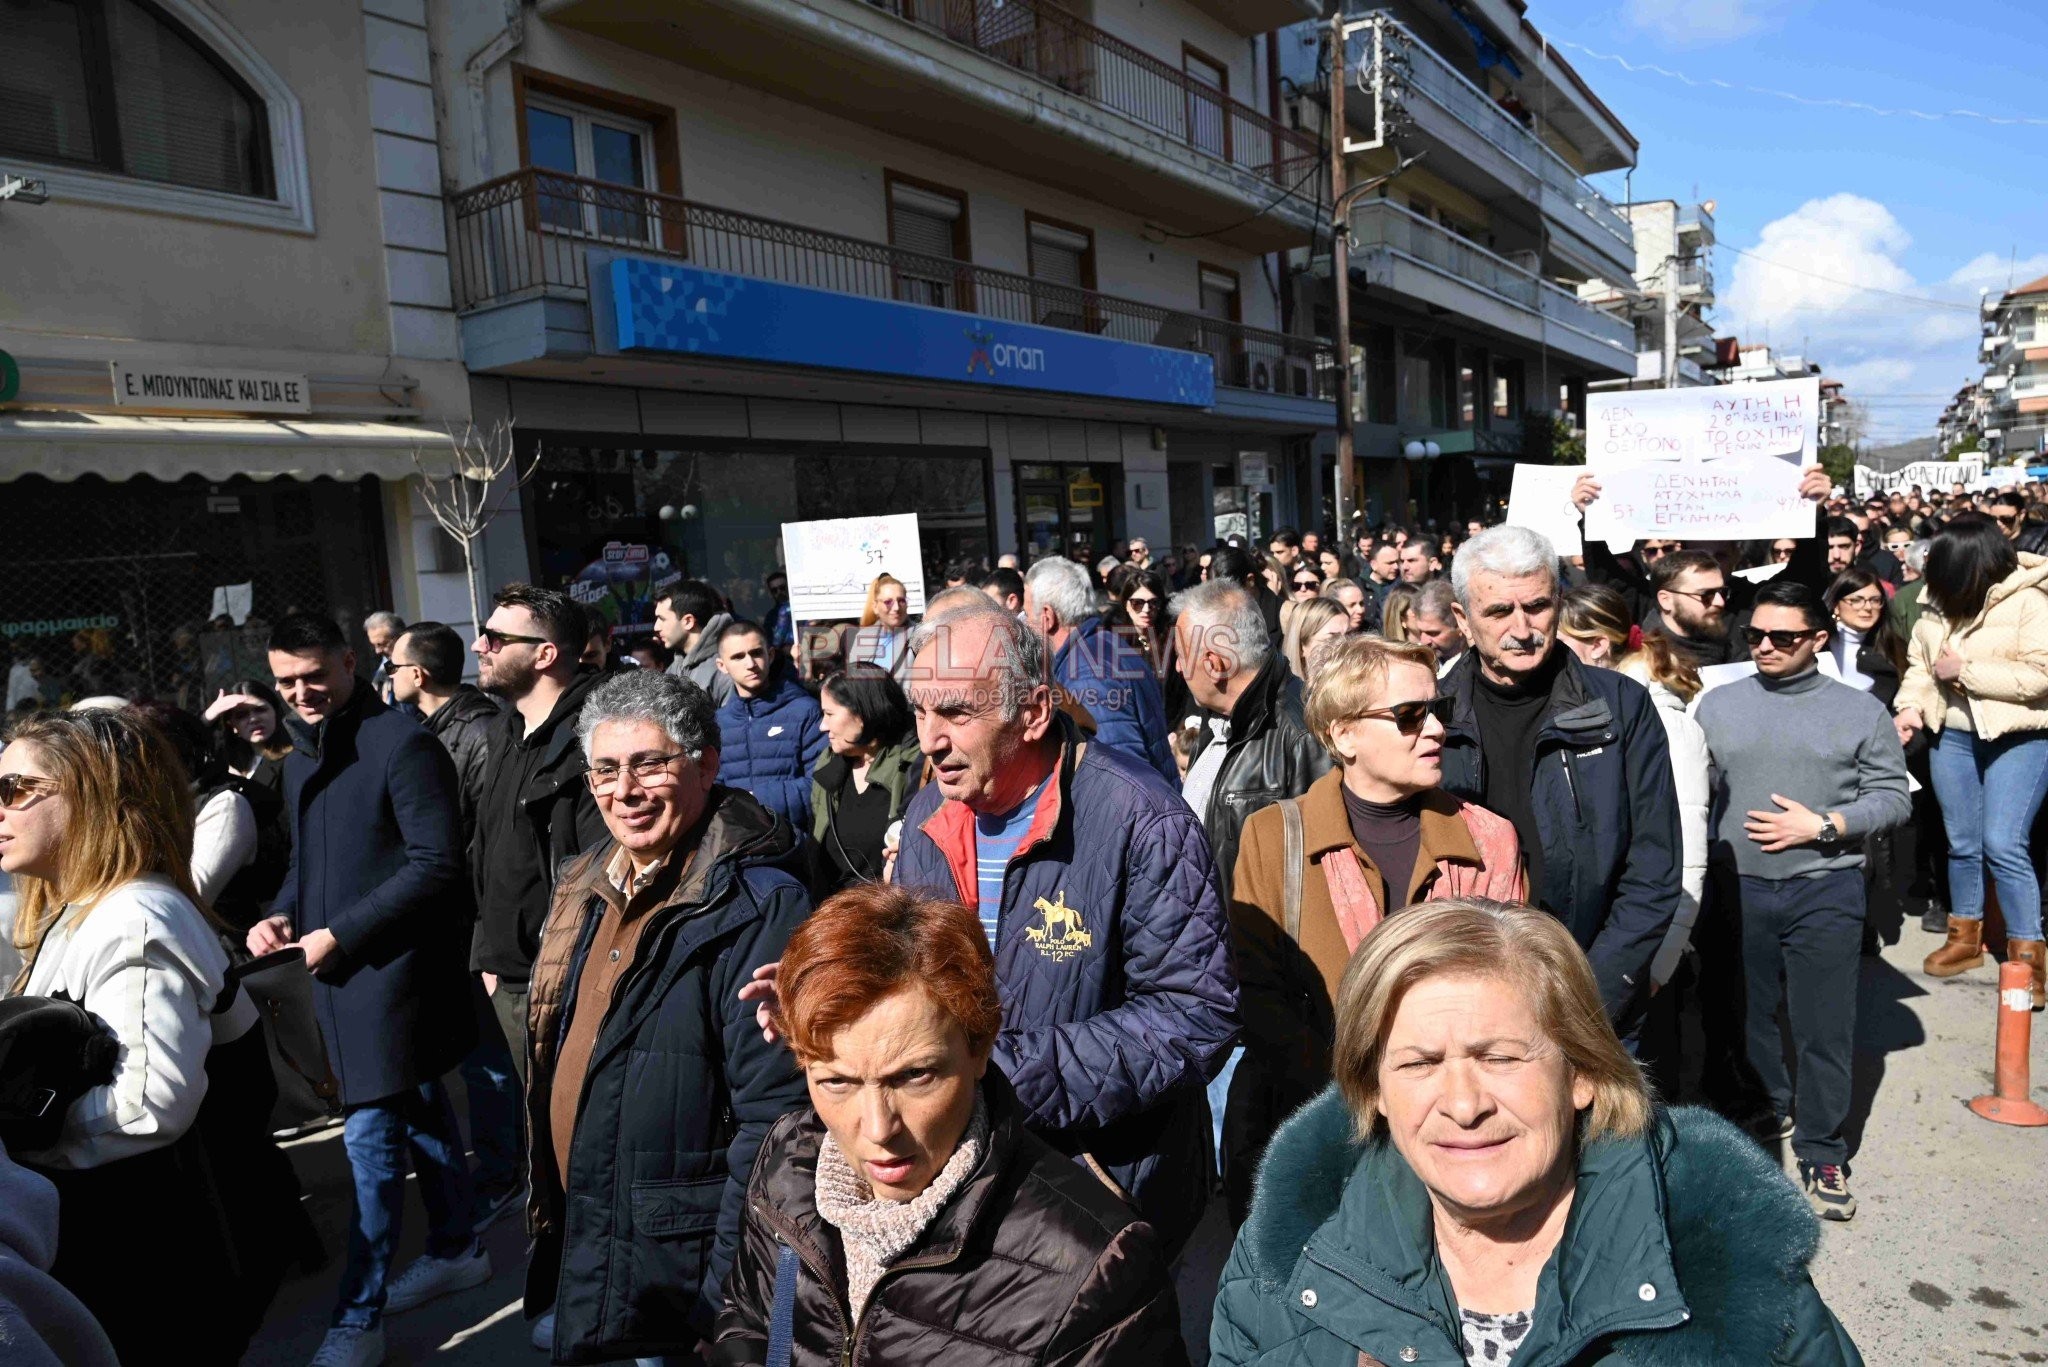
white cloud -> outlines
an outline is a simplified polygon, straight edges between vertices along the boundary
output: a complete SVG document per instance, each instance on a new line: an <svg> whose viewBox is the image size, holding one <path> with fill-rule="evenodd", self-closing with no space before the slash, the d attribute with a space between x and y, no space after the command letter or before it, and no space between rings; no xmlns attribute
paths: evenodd
<svg viewBox="0 0 2048 1367"><path fill-rule="evenodd" d="M1626 23L1674 48L1702 47L1730 41L1750 34L1762 26L1765 18L1752 9L1754 0L1655 0L1624 0L1622 11Z"/></svg>
<svg viewBox="0 0 2048 1367"><path fill-rule="evenodd" d="M1722 256L1726 278L1719 297L1717 327L1749 344L1768 340L1782 352L1805 355L1845 382L1850 399L1865 403L1870 439L1885 442L1929 434L1948 394L1982 372L1976 354L1980 330L1975 310L1980 287L2004 289L2010 267L2020 282L2048 272L2048 253L2016 263L1988 252L1960 265L1943 278L1921 283L1901 261L1913 239L1885 205L1855 194L1839 193L1811 201L1763 227L1757 242Z"/></svg>

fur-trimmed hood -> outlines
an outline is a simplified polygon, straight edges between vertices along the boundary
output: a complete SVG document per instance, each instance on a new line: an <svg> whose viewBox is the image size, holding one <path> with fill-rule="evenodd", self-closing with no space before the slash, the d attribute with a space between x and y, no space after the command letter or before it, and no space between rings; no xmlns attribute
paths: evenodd
<svg viewBox="0 0 2048 1367"><path fill-rule="evenodd" d="M1724 1367L1728 1364L1860 1365L1857 1352L1815 1294L1806 1271L1819 1242L1819 1224L1793 1185L1748 1136L1710 1111L1682 1108L1659 1112L1643 1139L1592 1142L1581 1154L1578 1188L1563 1241L1541 1275L1534 1321L1515 1357L1516 1367L1623 1363L1638 1367ZM1435 1256L1427 1193L1389 1142L1356 1140L1342 1097L1332 1088L1296 1114L1275 1136L1259 1175L1257 1197L1224 1279L1213 1351L1218 1366L1251 1360L1241 1349L1254 1346L1262 1363L1459 1363L1457 1304Z"/></svg>

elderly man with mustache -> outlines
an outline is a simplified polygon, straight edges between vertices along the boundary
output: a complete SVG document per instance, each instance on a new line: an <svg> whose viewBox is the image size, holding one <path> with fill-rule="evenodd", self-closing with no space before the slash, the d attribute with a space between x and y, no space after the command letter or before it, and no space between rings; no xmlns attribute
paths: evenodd
<svg viewBox="0 0 2048 1367"><path fill-rule="evenodd" d="M1531 899L1566 925L1590 958L1609 1018L1625 1040L1639 1021L1650 989L1649 965L1676 910L1680 884L1680 819L1667 742L1653 702L1640 683L1615 671L1587 668L1559 643L1556 632L1560 592L1557 557L1549 540L1525 527L1499 526L1483 531L1460 547L1452 566L1453 612L1471 646L1438 685L1453 704L1441 755L1443 790L1511 820L1526 863Z"/></svg>

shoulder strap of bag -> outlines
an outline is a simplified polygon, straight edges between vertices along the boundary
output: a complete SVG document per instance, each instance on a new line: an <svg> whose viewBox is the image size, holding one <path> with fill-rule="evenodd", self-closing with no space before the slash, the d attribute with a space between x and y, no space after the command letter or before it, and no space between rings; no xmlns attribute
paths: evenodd
<svg viewBox="0 0 2048 1367"><path fill-rule="evenodd" d="M1298 799L1287 798L1280 801L1283 827L1283 902L1285 930L1290 939L1299 942L1301 926L1305 849L1304 825Z"/></svg>
<svg viewBox="0 0 2048 1367"><path fill-rule="evenodd" d="M776 1278L765 1361L766 1367L790 1367L792 1359L796 1292L800 1266L799 1257L789 1245L778 1243Z"/></svg>

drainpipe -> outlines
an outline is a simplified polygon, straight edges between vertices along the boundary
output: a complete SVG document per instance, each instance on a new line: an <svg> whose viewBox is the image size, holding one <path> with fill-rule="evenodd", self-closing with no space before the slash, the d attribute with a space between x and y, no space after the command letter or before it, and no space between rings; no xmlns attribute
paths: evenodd
<svg viewBox="0 0 2048 1367"><path fill-rule="evenodd" d="M490 41L471 56L464 65L464 77L468 93L472 126L473 183L480 184L491 178L490 140L486 106L486 81L489 71L524 42L523 0L505 0L506 24Z"/></svg>

